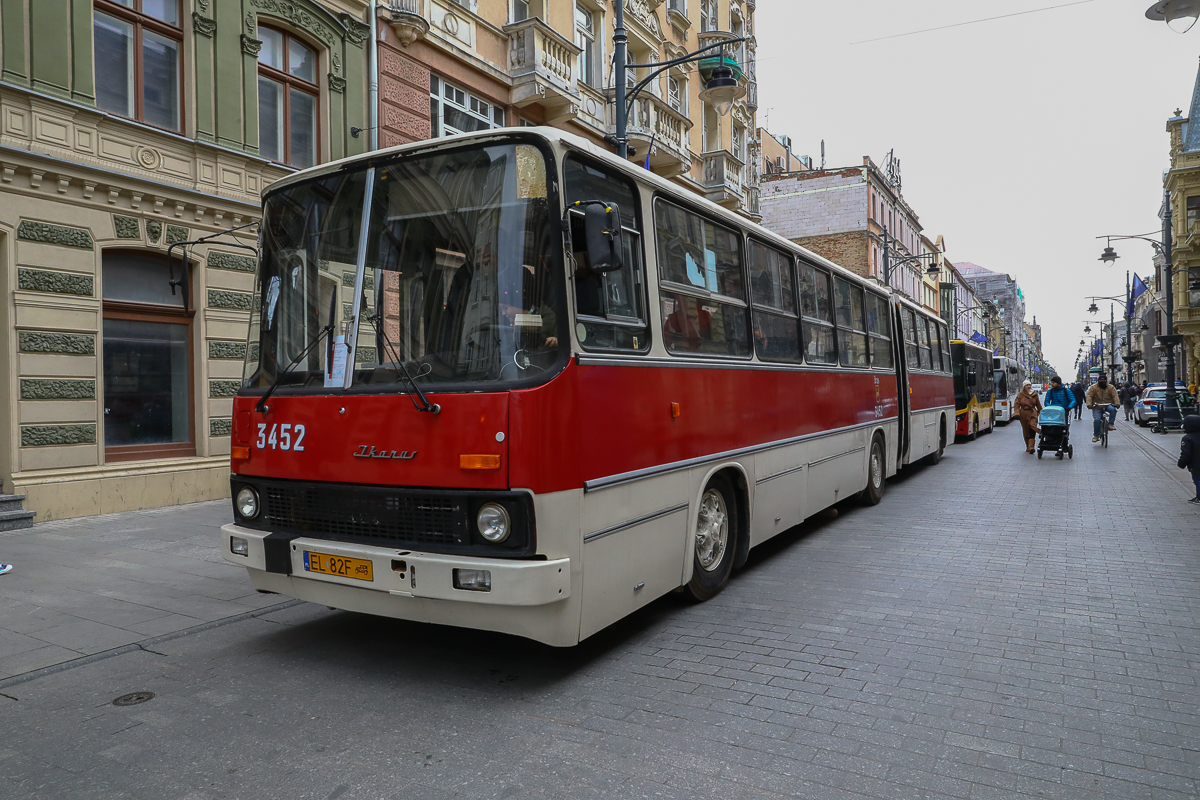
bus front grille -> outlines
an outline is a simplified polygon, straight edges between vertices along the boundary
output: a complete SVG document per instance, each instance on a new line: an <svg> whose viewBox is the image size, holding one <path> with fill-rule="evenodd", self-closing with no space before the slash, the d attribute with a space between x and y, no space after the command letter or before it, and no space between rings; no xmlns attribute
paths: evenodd
<svg viewBox="0 0 1200 800"><path fill-rule="evenodd" d="M264 493L263 521L266 526L316 534L321 538L361 540L386 546L460 545L469 543L465 527L466 511L464 503L457 498L350 488L267 486Z"/></svg>

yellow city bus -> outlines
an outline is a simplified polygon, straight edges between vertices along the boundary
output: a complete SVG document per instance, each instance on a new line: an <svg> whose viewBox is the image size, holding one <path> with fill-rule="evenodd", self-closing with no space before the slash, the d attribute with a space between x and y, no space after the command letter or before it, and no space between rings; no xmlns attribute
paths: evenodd
<svg viewBox="0 0 1200 800"><path fill-rule="evenodd" d="M996 415L994 407L995 389L992 356L985 348L960 340L951 341L951 354L955 395L956 421L955 434L972 441L982 433L988 433L994 431Z"/></svg>

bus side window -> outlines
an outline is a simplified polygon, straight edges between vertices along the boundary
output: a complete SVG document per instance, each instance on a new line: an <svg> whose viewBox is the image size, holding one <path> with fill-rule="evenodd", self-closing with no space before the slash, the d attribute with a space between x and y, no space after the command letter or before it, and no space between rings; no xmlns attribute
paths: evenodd
<svg viewBox="0 0 1200 800"><path fill-rule="evenodd" d="M845 366L868 367L867 336L863 310L863 291L861 287L839 277L835 281L836 316L841 364Z"/></svg>
<svg viewBox="0 0 1200 800"><path fill-rule="evenodd" d="M930 333L927 319L922 316L916 316L916 322L918 346L921 369L926 370L933 370Z"/></svg>
<svg viewBox="0 0 1200 800"><path fill-rule="evenodd" d="M911 370L920 368L919 352L916 329L915 316L911 309L902 308L901 312L904 330L905 354L907 366Z"/></svg>
<svg viewBox="0 0 1200 800"><path fill-rule="evenodd" d="M671 353L749 357L751 350L748 327L748 305L743 276L740 234L737 230L713 223L706 218L660 199L654 205L664 343Z"/></svg>
<svg viewBox="0 0 1200 800"><path fill-rule="evenodd" d="M748 246L748 262L753 303L752 318L755 351L762 361L801 362L800 333L795 292L794 265L790 256L751 240Z"/></svg>
<svg viewBox="0 0 1200 800"><path fill-rule="evenodd" d="M600 200L616 203L620 209L623 232L623 265L621 269L602 273L592 269L587 256L583 214L573 209L569 211L573 263L572 272L577 320L575 330L583 349L649 351L650 335L646 312L646 297L639 206L633 183L571 155L566 159L564 167L564 193L567 204L581 200Z"/></svg>
<svg viewBox="0 0 1200 800"><path fill-rule="evenodd" d="M866 296L867 324L867 331L870 337L869 344L871 367L891 369L893 365L890 328L890 318L887 300L883 297L867 291Z"/></svg>
<svg viewBox="0 0 1200 800"><path fill-rule="evenodd" d="M948 336L948 328L944 325L940 325L941 335L941 342L944 370L944 372L948 373L952 372L951 354Z"/></svg>
<svg viewBox="0 0 1200 800"><path fill-rule="evenodd" d="M817 364L838 364L838 353L833 323L833 306L829 274L805 262L800 262L799 279L805 362Z"/></svg>

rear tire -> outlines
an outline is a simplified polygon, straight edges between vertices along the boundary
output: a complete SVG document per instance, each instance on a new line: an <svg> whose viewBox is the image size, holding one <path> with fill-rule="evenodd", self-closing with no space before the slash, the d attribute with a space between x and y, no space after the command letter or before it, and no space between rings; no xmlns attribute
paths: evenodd
<svg viewBox="0 0 1200 800"><path fill-rule="evenodd" d="M886 490L886 458L882 441L877 437L873 439L868 462L867 485L859 494L858 498L860 503L867 506L877 505L881 500Z"/></svg>
<svg viewBox="0 0 1200 800"><path fill-rule="evenodd" d="M695 601L704 601L713 597L723 589L730 577L739 535L737 497L730 481L721 474L712 478L702 495L697 515L694 539L692 576L684 588Z"/></svg>
<svg viewBox="0 0 1200 800"><path fill-rule="evenodd" d="M971 426L971 431L968 435L968 441L973 441L977 440L979 433L978 417L974 417Z"/></svg>
<svg viewBox="0 0 1200 800"><path fill-rule="evenodd" d="M935 465L939 464L943 456L946 442L945 429L945 425L943 420L939 433L939 440L937 449L926 458L926 462L930 465Z"/></svg>

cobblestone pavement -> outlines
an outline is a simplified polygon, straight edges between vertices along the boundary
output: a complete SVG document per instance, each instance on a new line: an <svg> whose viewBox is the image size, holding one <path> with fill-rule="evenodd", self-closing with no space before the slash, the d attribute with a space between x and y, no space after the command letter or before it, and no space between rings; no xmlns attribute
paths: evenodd
<svg viewBox="0 0 1200 800"><path fill-rule="evenodd" d="M556 650L513 638L364 617L301 604L149 644L56 673L0 680L0 798L101 798L658 798L1195 798L1200 787L1200 630L1200 510L1186 504L1191 482L1172 463L1179 436L1154 436L1123 425L1103 452L1078 428L1075 459L1063 462L1026 456L1014 427L948 450L945 460L892 483L882 504L806 525L758 549L723 594L703 605L668 597L571 650ZM115 708L112 698L138 689L157 693L146 704Z"/></svg>

